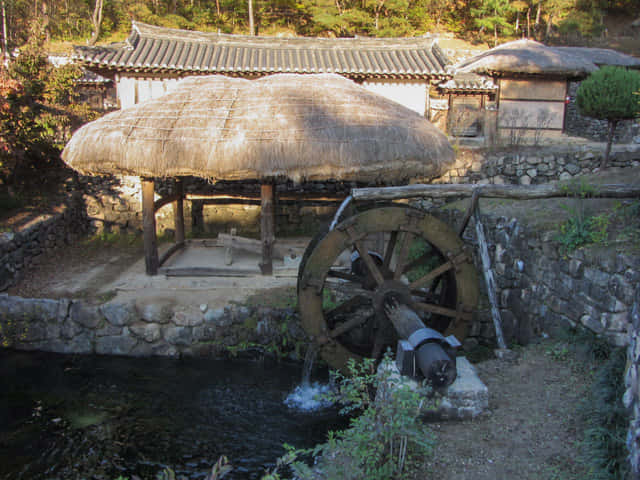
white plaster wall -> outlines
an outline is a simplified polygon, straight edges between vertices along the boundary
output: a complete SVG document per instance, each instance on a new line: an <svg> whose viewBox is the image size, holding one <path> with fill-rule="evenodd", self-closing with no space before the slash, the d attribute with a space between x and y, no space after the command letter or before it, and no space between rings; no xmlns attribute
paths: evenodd
<svg viewBox="0 0 640 480"><path fill-rule="evenodd" d="M406 107L424 116L426 111L428 85L425 81L417 80L394 80L380 79L378 80L372 80L363 82L363 87L370 91L401 104Z"/></svg>
<svg viewBox="0 0 640 480"><path fill-rule="evenodd" d="M150 99L157 98L174 89L179 81L178 79L142 78L121 76L117 78L117 92L120 108L124 109L132 106L136 104Z"/></svg>

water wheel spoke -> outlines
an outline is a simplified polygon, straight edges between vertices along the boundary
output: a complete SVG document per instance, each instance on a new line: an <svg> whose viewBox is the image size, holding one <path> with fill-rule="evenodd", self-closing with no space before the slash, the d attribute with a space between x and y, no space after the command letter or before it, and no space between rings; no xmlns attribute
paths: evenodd
<svg viewBox="0 0 640 480"><path fill-rule="evenodd" d="M399 280L404 272L405 264L406 264L413 235L409 232L404 232L403 238L399 254L397 258L396 263L394 274L394 280Z"/></svg>
<svg viewBox="0 0 640 480"><path fill-rule="evenodd" d="M330 269L327 275L329 277L337 278L345 280L356 283L361 283L361 278L351 273L334 269Z"/></svg>
<svg viewBox="0 0 640 480"><path fill-rule="evenodd" d="M413 304L414 308L418 310L434 314L439 315L455 318L470 319L472 314L466 312L434 304L424 303L419 302Z"/></svg>
<svg viewBox="0 0 640 480"><path fill-rule="evenodd" d="M438 267L437 267L418 279L414 281L410 284L410 289L414 290L421 287L455 267L451 261L448 261Z"/></svg>
<svg viewBox="0 0 640 480"><path fill-rule="evenodd" d="M353 243L353 244L367 268L369 272L372 276L378 286L384 284L384 277L382 273L376 264L366 248L365 248L360 240L354 238L354 234L350 231Z"/></svg>
<svg viewBox="0 0 640 480"><path fill-rule="evenodd" d="M327 333L330 338L335 338L367 322L373 318L373 316L366 317L364 316L355 316L348 321L339 325Z"/></svg>
<svg viewBox="0 0 640 480"><path fill-rule="evenodd" d="M403 268L403 273L407 274L406 273L411 270L422 265L423 264L434 257L434 253L430 250L429 250L416 259L406 264Z"/></svg>
<svg viewBox="0 0 640 480"><path fill-rule="evenodd" d="M399 232L397 231L392 231L390 237L385 253L383 264L384 271L389 270L390 263L392 259L394 251L396 245Z"/></svg>
<svg viewBox="0 0 640 480"><path fill-rule="evenodd" d="M334 321L337 316L350 312L359 307L365 304L371 304L371 299L369 296L361 294L357 294L339 305L330 310L325 313L325 317L328 322Z"/></svg>

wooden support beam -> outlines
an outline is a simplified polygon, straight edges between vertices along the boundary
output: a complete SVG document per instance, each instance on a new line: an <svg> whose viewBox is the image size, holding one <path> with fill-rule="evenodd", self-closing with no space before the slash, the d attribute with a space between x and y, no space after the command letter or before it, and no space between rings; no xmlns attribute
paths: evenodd
<svg viewBox="0 0 640 480"><path fill-rule="evenodd" d="M272 275L273 271L273 246L275 238L274 192L274 185L270 183L261 185L261 231L262 253L262 260L260 264L260 269L263 275Z"/></svg>
<svg viewBox="0 0 640 480"><path fill-rule="evenodd" d="M141 177L142 195L143 236L144 240L145 266L147 275L155 275L158 273L159 263L157 243L155 215L154 202L154 182L153 178Z"/></svg>
<svg viewBox="0 0 640 480"><path fill-rule="evenodd" d="M159 266L161 266L175 253L179 250L185 247L185 242L183 241L179 243L176 243L169 248L159 259Z"/></svg>
<svg viewBox="0 0 640 480"><path fill-rule="evenodd" d="M494 278L483 225L482 225L479 213L479 208L475 208L473 212L475 223L477 240L479 245L482 267L491 308L491 313L498 346L501 350L507 348L501 325L501 316L498 306L496 282Z"/></svg>
<svg viewBox="0 0 640 480"><path fill-rule="evenodd" d="M185 239L184 213L183 198L184 200L183 184L181 179L177 178L175 185L177 199L173 203L175 234L175 240L176 244L183 244Z"/></svg>
<svg viewBox="0 0 640 480"><path fill-rule="evenodd" d="M489 184L485 185L467 184L434 184L428 185L420 184L392 187L377 187L353 189L351 193L355 200L391 200L430 196L437 197L471 196L476 189L480 189L479 196L491 198L531 199L562 197L569 196L566 185L559 184L528 185L497 185ZM640 197L640 185L630 184L603 184L594 186L594 192L588 197L601 198L625 198Z"/></svg>

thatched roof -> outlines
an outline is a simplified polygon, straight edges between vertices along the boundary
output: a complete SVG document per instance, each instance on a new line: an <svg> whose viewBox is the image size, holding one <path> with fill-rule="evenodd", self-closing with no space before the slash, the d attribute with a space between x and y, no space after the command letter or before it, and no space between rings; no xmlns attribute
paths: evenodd
<svg viewBox="0 0 640 480"><path fill-rule="evenodd" d="M420 115L392 101L368 91L349 80L337 75L307 75L279 74L252 81L221 76L191 77L181 81L174 91L163 96L107 115L84 126L76 132L61 156L71 167L83 173L98 174L116 173L158 177L192 175L221 180L236 180L286 177L295 180L340 180L405 182L412 178L439 176L454 160L454 153L446 137Z"/></svg>
<svg viewBox="0 0 640 480"><path fill-rule="evenodd" d="M492 75L514 74L529 75L539 75L569 77L584 77L598 68L593 62L565 50L549 47L534 41L525 39L506 43L482 53L463 62L456 67L457 72L469 72Z"/></svg>
<svg viewBox="0 0 640 480"><path fill-rule="evenodd" d="M616 66L630 68L640 68L640 59L611 49L583 47L552 47L553 49L564 53L568 53L581 58L586 61L590 61L598 66Z"/></svg>

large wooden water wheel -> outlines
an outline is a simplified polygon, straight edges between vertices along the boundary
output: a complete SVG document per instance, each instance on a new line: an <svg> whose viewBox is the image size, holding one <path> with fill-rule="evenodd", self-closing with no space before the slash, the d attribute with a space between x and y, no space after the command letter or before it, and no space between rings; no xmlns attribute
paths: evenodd
<svg viewBox="0 0 640 480"><path fill-rule="evenodd" d="M350 217L335 226L333 230L319 234L310 244L301 263L298 284L299 305L303 327L319 347L322 358L335 368L343 369L350 358L379 357L387 347L395 347L397 339L394 329L384 313L383 303L393 296L417 312L426 326L462 341L467 335L478 296L477 277L470 253L458 235L446 224L423 211L405 206L389 206L368 210Z"/></svg>

